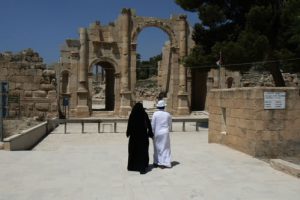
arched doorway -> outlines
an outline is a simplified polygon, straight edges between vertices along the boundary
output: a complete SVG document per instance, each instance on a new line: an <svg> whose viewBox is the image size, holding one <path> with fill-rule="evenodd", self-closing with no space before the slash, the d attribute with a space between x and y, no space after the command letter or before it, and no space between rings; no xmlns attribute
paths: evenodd
<svg viewBox="0 0 300 200"><path fill-rule="evenodd" d="M138 23L134 23L132 31L131 40L132 45L131 52L131 60L135 62L131 62L132 71L135 79L131 78L131 87L134 88L136 83L136 79L138 71L136 59L137 51L138 39L141 33L143 34L143 31L147 29L155 29L164 34L166 39L162 47L161 60L158 65L157 74L157 82L155 88L157 95L163 94L163 97L166 97L167 103L167 110L171 112L175 112L178 106L178 94L180 89L180 85L177 76L180 72L180 66L179 62L180 54L177 36L172 28L172 24L168 21L159 19L155 20L147 18L141 17L135 17ZM182 55L184 54L182 50Z"/></svg>
<svg viewBox="0 0 300 200"><path fill-rule="evenodd" d="M227 87L227 88L231 88L233 85L233 81L235 80L231 77L228 77L226 81Z"/></svg>
<svg viewBox="0 0 300 200"><path fill-rule="evenodd" d="M164 84L164 80L166 80L168 66L170 46L169 37L161 28L149 26L142 29L139 33L137 39L136 50L136 78L135 93L136 101L147 101L148 109L150 105L154 105L152 101L155 101L159 93L166 93L166 84ZM149 41L149 37L155 38L155 42Z"/></svg>
<svg viewBox="0 0 300 200"><path fill-rule="evenodd" d="M194 111L201 111L205 109L205 103L207 91L207 82L208 72L203 70L197 69L192 69L191 74L192 81L191 94L191 110Z"/></svg>
<svg viewBox="0 0 300 200"><path fill-rule="evenodd" d="M90 104L89 106L91 111L113 111L115 106L115 70L113 66L113 65L106 61L98 61L90 67L89 73L88 76L89 94L90 98Z"/></svg>

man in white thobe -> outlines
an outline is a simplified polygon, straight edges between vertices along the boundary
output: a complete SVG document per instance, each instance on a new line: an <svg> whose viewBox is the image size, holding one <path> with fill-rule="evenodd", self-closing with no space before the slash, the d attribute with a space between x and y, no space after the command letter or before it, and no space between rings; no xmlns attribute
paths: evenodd
<svg viewBox="0 0 300 200"><path fill-rule="evenodd" d="M168 112L164 111L164 109L166 105L164 101L165 100L159 100L157 104L158 111L154 112L151 123L153 132L154 134L153 140L154 148L154 166L157 166L161 168L166 168L164 167L170 168L171 166L171 158L170 139L169 132L171 128L172 123L172 119L170 114Z"/></svg>

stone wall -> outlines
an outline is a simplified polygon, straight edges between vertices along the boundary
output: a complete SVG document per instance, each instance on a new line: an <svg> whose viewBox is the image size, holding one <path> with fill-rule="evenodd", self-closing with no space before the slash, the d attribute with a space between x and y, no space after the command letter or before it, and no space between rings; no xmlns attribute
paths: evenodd
<svg viewBox="0 0 300 200"><path fill-rule="evenodd" d="M210 91L207 98L209 113L209 137L208 139L210 143L220 143L254 156L261 157L274 157L286 155L290 156L300 154L300 93L299 88L293 87L272 88L270 87L261 87L259 88L242 88L215 90ZM264 92L286 92L286 100L285 109L264 109Z"/></svg>
<svg viewBox="0 0 300 200"><path fill-rule="evenodd" d="M276 87L272 76L269 71L258 70L253 66L249 71L241 73L237 71L233 71L227 70L222 66L219 73L219 69L211 69L208 74L208 78L207 82L208 90L216 88L228 88L251 87ZM294 73L282 73L283 78L287 87L296 87L300 85L299 80L300 74ZM218 81L220 77L220 82Z"/></svg>
<svg viewBox="0 0 300 200"><path fill-rule="evenodd" d="M42 119L43 118L50 115L52 116L56 115L57 110L55 80L55 70L47 70L42 58L35 52L31 49L26 49L19 53L14 54L10 52L0 53L0 68L1 72L0 77L0 81L7 81L9 84L9 95L14 96L19 96L20 100L20 107L18 103L9 103L9 116L14 117L20 114L22 116L31 117L36 116Z"/></svg>

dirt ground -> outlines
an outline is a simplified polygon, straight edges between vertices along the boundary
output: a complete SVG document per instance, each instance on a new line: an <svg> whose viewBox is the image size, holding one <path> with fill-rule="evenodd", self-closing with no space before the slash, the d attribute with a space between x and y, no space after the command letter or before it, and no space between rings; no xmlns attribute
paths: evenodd
<svg viewBox="0 0 300 200"><path fill-rule="evenodd" d="M19 134L24 130L28 129L41 123L41 121L37 121L36 119L32 118L22 118L18 119L5 119L3 120L3 124L4 138L17 134Z"/></svg>

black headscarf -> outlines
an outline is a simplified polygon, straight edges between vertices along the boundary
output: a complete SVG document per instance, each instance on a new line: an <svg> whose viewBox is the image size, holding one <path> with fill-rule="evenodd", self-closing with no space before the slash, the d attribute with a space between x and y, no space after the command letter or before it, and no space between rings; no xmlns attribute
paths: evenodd
<svg viewBox="0 0 300 200"><path fill-rule="evenodd" d="M147 113L146 113L142 103L138 102L133 107L131 113L129 117L127 130L126 133L127 137L134 134L134 133L139 132L143 129L147 131L148 128L148 132L150 138L151 137L153 136L151 124Z"/></svg>

